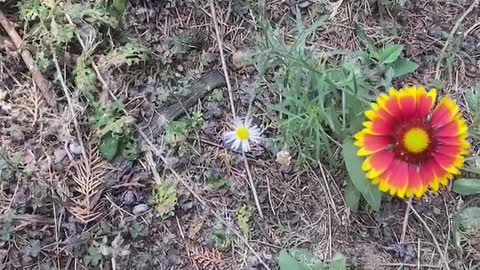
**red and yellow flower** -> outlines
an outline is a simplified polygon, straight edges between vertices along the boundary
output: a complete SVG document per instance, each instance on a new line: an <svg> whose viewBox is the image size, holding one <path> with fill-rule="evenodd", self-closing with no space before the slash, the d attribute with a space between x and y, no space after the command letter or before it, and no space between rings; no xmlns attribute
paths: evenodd
<svg viewBox="0 0 480 270"><path fill-rule="evenodd" d="M409 86L398 90L390 89L388 94L381 94L377 100L365 114L368 120L364 124L364 129L355 135L355 145L359 148L358 155L366 157L362 167L368 177L382 191L401 198L420 197L424 195L429 188L436 192L441 185L445 186L456 175L460 174L459 169L464 165L464 157L467 153L470 146L467 141L468 131L467 125L460 112L457 104L448 96L443 98L434 108L437 94L435 88L427 92L425 87Z"/></svg>

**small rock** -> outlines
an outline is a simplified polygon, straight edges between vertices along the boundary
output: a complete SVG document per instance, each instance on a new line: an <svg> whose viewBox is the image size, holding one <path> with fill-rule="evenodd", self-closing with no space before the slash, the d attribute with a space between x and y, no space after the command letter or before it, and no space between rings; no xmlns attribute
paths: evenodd
<svg viewBox="0 0 480 270"><path fill-rule="evenodd" d="M69 149L72 153L72 154L76 155L80 155L81 154L83 149L82 150L82 146L79 143L75 142L73 142L69 144Z"/></svg>
<svg viewBox="0 0 480 270"><path fill-rule="evenodd" d="M134 207L133 206L132 213L135 215L139 215L144 213L149 210L149 206L146 204L139 204Z"/></svg>
<svg viewBox="0 0 480 270"><path fill-rule="evenodd" d="M68 152L64 150L66 149L60 148L56 149L55 149L54 153L55 163L57 163L61 161L66 157L67 153Z"/></svg>

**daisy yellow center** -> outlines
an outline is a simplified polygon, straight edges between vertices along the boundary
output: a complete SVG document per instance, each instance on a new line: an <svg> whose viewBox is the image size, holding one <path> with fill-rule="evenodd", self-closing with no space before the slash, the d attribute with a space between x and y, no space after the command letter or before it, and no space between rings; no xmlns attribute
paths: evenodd
<svg viewBox="0 0 480 270"><path fill-rule="evenodd" d="M236 137L241 141L245 141L249 139L250 135L249 129L246 127L241 127L236 130Z"/></svg>
<svg viewBox="0 0 480 270"><path fill-rule="evenodd" d="M412 153L418 154L426 150L428 147L430 143L430 138L428 134L424 129L420 128L412 128L405 133L403 137L403 145L407 151L411 152Z"/></svg>

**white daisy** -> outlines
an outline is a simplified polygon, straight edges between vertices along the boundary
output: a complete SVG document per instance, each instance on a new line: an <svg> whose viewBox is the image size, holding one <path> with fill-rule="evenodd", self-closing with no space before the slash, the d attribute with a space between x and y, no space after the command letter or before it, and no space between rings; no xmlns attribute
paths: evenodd
<svg viewBox="0 0 480 270"><path fill-rule="evenodd" d="M250 119L247 118L244 122L240 119L236 119L233 124L235 130L224 133L224 137L225 143L230 146L231 149L235 151L240 151L244 153L250 151L250 140L254 142L259 143L261 139L261 132L259 128L252 124Z"/></svg>

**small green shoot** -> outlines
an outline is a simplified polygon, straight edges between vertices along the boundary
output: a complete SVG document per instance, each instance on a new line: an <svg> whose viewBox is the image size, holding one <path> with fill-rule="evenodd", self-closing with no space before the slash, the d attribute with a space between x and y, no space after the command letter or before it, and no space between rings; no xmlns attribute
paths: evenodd
<svg viewBox="0 0 480 270"><path fill-rule="evenodd" d="M161 219L165 219L174 215L174 210L177 204L178 199L177 194L176 183L172 181L164 181L166 182L156 183L153 189L153 203L152 201L153 208L157 216L161 218Z"/></svg>
<svg viewBox="0 0 480 270"><path fill-rule="evenodd" d="M240 229L244 237L248 239L250 232L250 227L249 223L252 217L254 209L252 207L245 205L244 205L238 209L236 213L236 219Z"/></svg>

